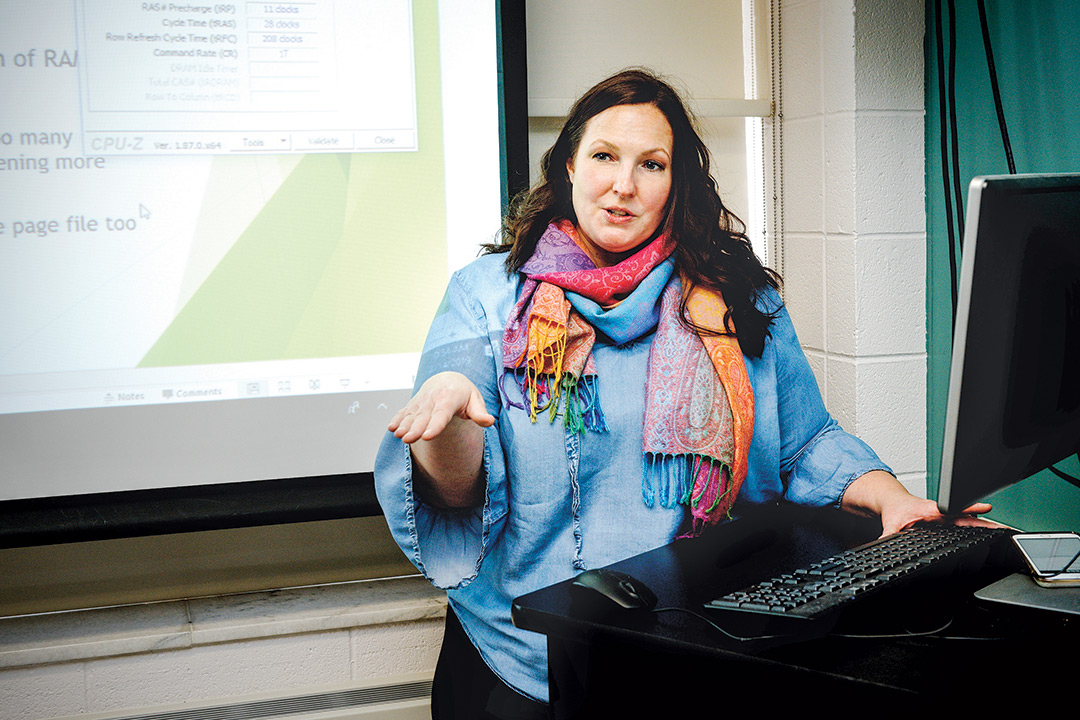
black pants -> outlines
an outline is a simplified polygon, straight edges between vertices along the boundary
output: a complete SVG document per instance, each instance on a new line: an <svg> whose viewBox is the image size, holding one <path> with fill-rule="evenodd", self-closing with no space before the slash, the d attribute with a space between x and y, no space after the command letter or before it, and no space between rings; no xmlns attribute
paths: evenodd
<svg viewBox="0 0 1080 720"><path fill-rule="evenodd" d="M457 617L448 605L444 638L433 681L431 707L433 720L546 720L551 717L549 706L524 696L509 687L490 670L463 630Z"/></svg>

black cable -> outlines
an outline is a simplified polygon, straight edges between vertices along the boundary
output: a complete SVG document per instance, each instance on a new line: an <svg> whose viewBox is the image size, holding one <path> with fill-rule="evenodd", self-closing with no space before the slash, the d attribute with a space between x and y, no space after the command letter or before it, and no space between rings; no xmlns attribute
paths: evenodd
<svg viewBox="0 0 1080 720"><path fill-rule="evenodd" d="M938 637L943 640L956 639L985 639L983 638L964 638L939 635L953 624L955 618L951 617L939 627L928 630L905 630L896 632L876 634L872 633L863 634L858 632L853 634L832 632L826 633L827 637L859 640L886 639L901 639L925 637ZM652 613L671 612L681 612L702 621L731 639L741 642L791 637L785 634L778 634L751 636L737 636L719 625L703 614L686 608L672 606L654 608Z"/></svg>
<svg viewBox="0 0 1080 720"><path fill-rule="evenodd" d="M732 633L722 627L703 614L694 611L689 609L675 606L654 608L652 613L671 612L680 612L691 616L704 622L731 639L743 642L748 641L772 639L786 636L782 635L738 636Z"/></svg>
<svg viewBox="0 0 1080 720"><path fill-rule="evenodd" d="M844 633L829 633L830 637L850 639L903 639L917 637L926 637L937 636L951 626L954 622L954 618L950 616L941 626L930 630L905 630L902 632L895 632L878 634L868 633L865 634L861 633L854 634Z"/></svg>
<svg viewBox="0 0 1080 720"><path fill-rule="evenodd" d="M1060 470L1053 466L1049 466L1047 469L1049 470L1060 478L1065 480L1079 487L1080 487L1080 478L1071 475Z"/></svg>
<svg viewBox="0 0 1080 720"><path fill-rule="evenodd" d="M964 219L963 190L961 182L958 154L958 126L955 96L956 53L956 14L954 0L948 0L950 20L949 25L949 37L950 53L948 79L949 113L952 156L952 179L955 198L957 227L960 253L963 254L964 238Z"/></svg>
<svg viewBox="0 0 1080 720"><path fill-rule="evenodd" d="M1064 564L1061 570L1054 571L1044 574L1038 575L1042 579L1050 579L1059 576L1068 572L1073 563L1080 559L1080 549L1071 558L1071 559Z"/></svg>
<svg viewBox="0 0 1080 720"><path fill-rule="evenodd" d="M984 48L986 56L988 69L1003 145L1010 174L1015 174L1016 170L1003 109L989 31L987 17L984 0L978 0L978 7L982 32Z"/></svg>
<svg viewBox="0 0 1080 720"><path fill-rule="evenodd" d="M937 0L935 7L938 83L941 166L949 251L951 300L952 304L952 322L954 327L958 300L958 266L949 175L948 147L947 106L945 80L944 45L942 27L941 1Z"/></svg>

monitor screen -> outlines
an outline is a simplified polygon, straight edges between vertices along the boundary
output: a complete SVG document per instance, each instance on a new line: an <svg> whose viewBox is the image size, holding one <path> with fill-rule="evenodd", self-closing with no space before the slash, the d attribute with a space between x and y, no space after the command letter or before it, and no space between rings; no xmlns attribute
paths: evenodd
<svg viewBox="0 0 1080 720"><path fill-rule="evenodd" d="M407 399L425 334L451 272L471 260L497 233L507 191L506 108L524 119L524 92L501 92L500 4L478 0L305 0L301 2L158 3L129 0L37 0L0 7L0 433L0 502L367 473L391 413Z"/></svg>
<svg viewBox="0 0 1080 720"><path fill-rule="evenodd" d="M938 502L943 511L956 512L996 490L1019 481L1080 450L1080 184L1080 174L977 177L970 183L945 429Z"/></svg>

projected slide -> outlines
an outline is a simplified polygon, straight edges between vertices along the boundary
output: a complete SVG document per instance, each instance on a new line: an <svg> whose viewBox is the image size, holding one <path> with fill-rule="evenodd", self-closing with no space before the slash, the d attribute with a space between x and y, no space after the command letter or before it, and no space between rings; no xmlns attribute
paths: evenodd
<svg viewBox="0 0 1080 720"><path fill-rule="evenodd" d="M302 2L165 3L122 0L36 0L0 6L0 413L337 392L410 386L418 352L448 275L447 197L437 4L402 0L306 0Z"/></svg>

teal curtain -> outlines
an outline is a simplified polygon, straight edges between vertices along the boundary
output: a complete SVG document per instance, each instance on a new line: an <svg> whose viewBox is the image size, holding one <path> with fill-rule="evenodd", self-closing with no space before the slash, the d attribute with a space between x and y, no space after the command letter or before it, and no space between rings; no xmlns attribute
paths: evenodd
<svg viewBox="0 0 1080 720"><path fill-rule="evenodd" d="M933 498L937 490L951 348L951 305L949 239L941 146L943 107L939 99L939 80L948 81L950 56L955 58L955 102L943 105L956 108L957 142L956 159L965 206L967 183L976 175L1005 174L1009 171L994 102L977 0L927 0L925 50L927 247L928 427L928 488ZM1080 3L1075 0L985 0L987 25L1016 172L1080 172ZM1027 530L1080 530L1080 489L1046 471L993 495L994 519ZM1056 466L1074 476L1080 476L1080 465L1074 456ZM938 26L939 13L945 73L939 74ZM949 158L947 168L953 164L950 133L946 128Z"/></svg>

